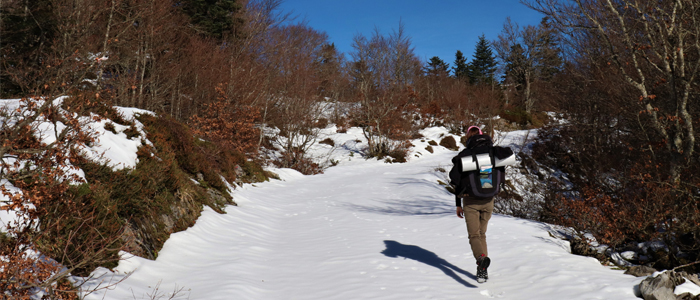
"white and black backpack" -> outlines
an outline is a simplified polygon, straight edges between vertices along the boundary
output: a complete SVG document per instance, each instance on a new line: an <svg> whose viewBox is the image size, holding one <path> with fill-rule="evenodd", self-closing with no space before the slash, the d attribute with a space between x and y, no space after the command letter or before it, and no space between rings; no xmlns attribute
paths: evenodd
<svg viewBox="0 0 700 300"><path fill-rule="evenodd" d="M491 138L487 135L475 135L467 141L467 148L462 151L452 159L454 166L450 173L451 184L454 185L456 195L460 197L487 198L493 197L499 193L501 186L505 181L505 166L515 163L515 157L511 149L507 147L494 146Z"/></svg>

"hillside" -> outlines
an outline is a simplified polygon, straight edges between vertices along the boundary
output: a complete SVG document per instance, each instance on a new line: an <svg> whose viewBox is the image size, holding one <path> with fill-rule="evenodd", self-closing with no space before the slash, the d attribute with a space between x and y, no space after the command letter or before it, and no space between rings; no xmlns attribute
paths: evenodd
<svg viewBox="0 0 700 300"><path fill-rule="evenodd" d="M88 109L76 104L75 97L60 97L50 101L32 98L0 100L0 138L3 142L0 155L0 289L5 297L20 298L40 295L74 299L75 293L70 285L71 276L87 276L97 267L116 267L119 260L119 251L126 251L144 258L155 259L171 233L181 231L193 225L205 206L223 214L225 205L236 205L230 194L233 185L266 180L268 174L255 162L247 160L239 151L197 137L184 123L144 110L95 104Z"/></svg>

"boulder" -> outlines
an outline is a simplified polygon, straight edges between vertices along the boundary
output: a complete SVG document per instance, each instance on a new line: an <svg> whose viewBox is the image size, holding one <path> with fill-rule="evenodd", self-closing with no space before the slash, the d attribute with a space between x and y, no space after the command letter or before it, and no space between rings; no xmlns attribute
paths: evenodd
<svg viewBox="0 0 700 300"><path fill-rule="evenodd" d="M660 274L655 277L650 276L642 281L639 286L642 298L646 300L676 300L676 296L674 292L675 285L669 273L671 272L665 272Z"/></svg>
<svg viewBox="0 0 700 300"><path fill-rule="evenodd" d="M644 266L633 266L626 270L624 274L632 275L638 277L650 276L651 275L657 271L656 269L650 267Z"/></svg>
<svg viewBox="0 0 700 300"><path fill-rule="evenodd" d="M680 295L675 295L674 293L675 287L689 281L698 285L698 274L689 274L685 272L666 271L654 277L649 276L640 283L638 291L640 293L637 295L646 300L700 300L700 295L693 295L689 293L684 293Z"/></svg>

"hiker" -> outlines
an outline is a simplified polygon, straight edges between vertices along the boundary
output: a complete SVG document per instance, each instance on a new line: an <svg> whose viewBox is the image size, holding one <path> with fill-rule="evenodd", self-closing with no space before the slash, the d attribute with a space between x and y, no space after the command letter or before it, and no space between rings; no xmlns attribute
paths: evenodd
<svg viewBox="0 0 700 300"><path fill-rule="evenodd" d="M490 136L484 134L478 126L470 126L466 132L465 149L452 159L453 167L449 174L451 183L455 189L456 213L459 218L464 218L466 222L470 246L477 263L477 280L480 284L488 279L487 269L491 261L488 255L486 236L487 227L493 211L494 205L493 197L500 191L500 185L505 179L505 170L503 166L497 167L496 158L504 159L512 155L512 151L506 147L493 147L493 142ZM475 166L464 166L473 162ZM463 171L469 168L476 168L470 171Z"/></svg>

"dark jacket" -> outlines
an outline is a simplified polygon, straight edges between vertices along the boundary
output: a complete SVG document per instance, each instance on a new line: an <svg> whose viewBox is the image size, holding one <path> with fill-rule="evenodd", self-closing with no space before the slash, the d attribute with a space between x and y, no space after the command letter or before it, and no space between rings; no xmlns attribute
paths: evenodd
<svg viewBox="0 0 700 300"><path fill-rule="evenodd" d="M466 192L472 190L467 179L466 172L462 172L461 158L474 154L479 149L483 147L493 147L492 139L487 135L474 135L467 140L465 144L467 147L452 159L453 166L449 173L450 180L455 190L455 196L456 206L462 207L462 201L463 199L465 204L474 203L474 204L487 202L492 200L492 198L480 198L471 196ZM505 167L498 167L502 172L501 182L505 182ZM496 151L494 151L495 155L500 158L506 158L504 157L500 157L499 153L502 147L494 147ZM512 151L505 151L511 153L512 155Z"/></svg>

